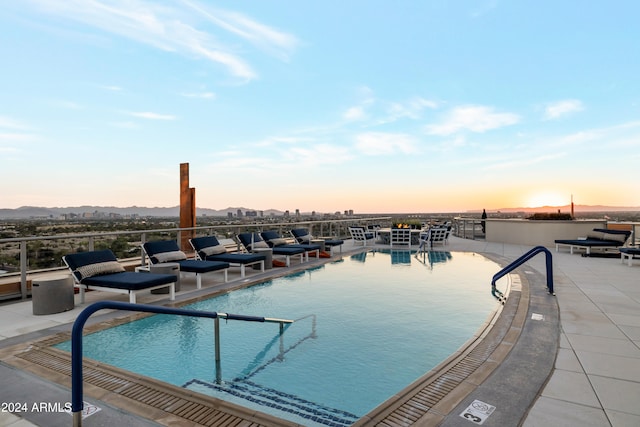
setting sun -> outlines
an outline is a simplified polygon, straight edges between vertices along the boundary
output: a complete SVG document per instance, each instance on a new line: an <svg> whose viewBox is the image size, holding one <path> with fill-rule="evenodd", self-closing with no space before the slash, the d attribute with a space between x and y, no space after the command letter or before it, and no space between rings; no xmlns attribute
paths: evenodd
<svg viewBox="0 0 640 427"><path fill-rule="evenodd" d="M527 202L527 207L559 206L563 206L571 204L571 197L563 194L552 192L541 192L532 195Z"/></svg>

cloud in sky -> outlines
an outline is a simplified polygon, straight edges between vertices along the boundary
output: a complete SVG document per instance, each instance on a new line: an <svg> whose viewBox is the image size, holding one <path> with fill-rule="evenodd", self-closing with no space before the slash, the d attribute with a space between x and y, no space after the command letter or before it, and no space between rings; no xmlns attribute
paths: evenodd
<svg viewBox="0 0 640 427"><path fill-rule="evenodd" d="M292 35L282 32L253 20L246 16L237 12L233 12L217 9L215 10L210 7L205 7L194 2L183 0L182 3L187 5L198 12L211 22L224 29L248 41L254 45L264 50L273 54L283 60L288 60L291 52L293 52L300 42Z"/></svg>
<svg viewBox="0 0 640 427"><path fill-rule="evenodd" d="M377 125L391 123L404 118L414 120L419 120L422 116L422 112L425 108L432 109L438 108L438 102L419 97L415 97L406 101L392 101L376 100L373 95L373 91L369 88L361 88L361 93L364 98L359 105L348 108L343 114L343 118L350 121L365 120L375 115L374 124Z"/></svg>
<svg viewBox="0 0 640 427"><path fill-rule="evenodd" d="M363 107L359 106L349 107L344 113L343 116L344 119L351 121L364 120L367 116L367 115Z"/></svg>
<svg viewBox="0 0 640 427"><path fill-rule="evenodd" d="M27 142L35 140L36 138L34 135L26 133L0 133L0 142L6 141L11 142Z"/></svg>
<svg viewBox="0 0 640 427"><path fill-rule="evenodd" d="M568 156L567 153L559 152L558 153L548 154L534 157L530 157L521 159L516 159L508 161L502 160L489 165L484 168L490 170L517 169L523 168L537 164L554 160Z"/></svg>
<svg viewBox="0 0 640 427"><path fill-rule="evenodd" d="M318 166L327 165L332 165L344 163L353 157L345 147L338 146L330 144L318 144L311 146L297 146L289 149L283 152L283 158L287 161L286 164L295 168L299 168L306 169Z"/></svg>
<svg viewBox="0 0 640 427"><path fill-rule="evenodd" d="M122 87L114 85L102 85L101 88L105 90L117 92L122 91L123 89Z"/></svg>
<svg viewBox="0 0 640 427"><path fill-rule="evenodd" d="M381 155L394 154L398 152L405 154L409 154L417 152L417 141L412 137L406 134L398 133L368 132L356 136L356 148L360 151L368 155Z"/></svg>
<svg viewBox="0 0 640 427"><path fill-rule="evenodd" d="M478 133L482 133L486 131L500 128L518 123L521 119L517 114L511 113L503 113L495 112L492 107L482 106L471 105L456 107L448 113L440 123L436 124L428 125L426 129L428 134L432 135L447 136L466 130Z"/></svg>
<svg viewBox="0 0 640 427"><path fill-rule="evenodd" d="M219 41L215 30L224 30L221 35L234 34L285 60L298 45L295 37L259 23L237 12L232 13L203 6L195 2L150 2L139 0L88 1L84 0L31 0L31 2L47 13L78 22L166 51L179 53L188 56L206 59L225 66L232 75L247 80L256 79L257 72L237 53ZM215 27L203 25L197 28L192 22L201 21L203 17ZM190 14L178 6L187 4L193 13Z"/></svg>
<svg viewBox="0 0 640 427"><path fill-rule="evenodd" d="M135 117L153 120L176 120L177 117L173 115L161 114L156 113L152 112L131 112L127 114Z"/></svg>
<svg viewBox="0 0 640 427"><path fill-rule="evenodd" d="M213 99L215 99L215 93L211 92L195 92L191 93L182 93L181 96L189 98Z"/></svg>
<svg viewBox="0 0 640 427"><path fill-rule="evenodd" d="M585 108L580 100L562 100L547 105L545 108L544 117L547 120L554 120L569 114L581 111Z"/></svg>
<svg viewBox="0 0 640 427"><path fill-rule="evenodd" d="M4 128L7 129L25 129L28 127L17 120L16 120L6 116L0 116L0 129Z"/></svg>
<svg viewBox="0 0 640 427"><path fill-rule="evenodd" d="M391 120L395 120L404 117L412 119L418 119L421 117L421 113L425 108L434 109L438 108L438 103L434 101L429 100L419 97L412 99L405 103L395 102L391 103L387 111Z"/></svg>

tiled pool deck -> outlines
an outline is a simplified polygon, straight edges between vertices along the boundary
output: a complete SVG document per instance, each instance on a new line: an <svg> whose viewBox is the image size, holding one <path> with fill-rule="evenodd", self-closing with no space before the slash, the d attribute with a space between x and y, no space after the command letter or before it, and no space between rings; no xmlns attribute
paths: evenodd
<svg viewBox="0 0 640 427"><path fill-rule="evenodd" d="M553 252L555 288L560 320L559 345L553 371L522 423L524 427L551 426L640 426L640 262L636 260L630 268L618 259L586 257L566 252ZM0 412L0 426L69 426L72 416L65 414L40 413L33 410L32 403L45 402L69 402L70 396L69 388L10 364L0 361L0 404L30 402L28 410L21 413ZM44 316L33 316L31 301L0 305L0 354L4 348L70 329L69 325L86 304L68 312ZM101 407L101 414L87 418L83 424L89 426L108 426L195 425L176 419L162 419L162 415L143 417L134 408L110 403L106 394L103 399L86 399ZM478 399L496 406L496 411L485 420L484 426L517 426L521 421L517 411L510 412L521 398L518 392L521 386L522 394L530 393L527 384L512 384L501 391L509 393L497 401L483 398L483 386L476 388ZM460 239L453 237L444 250L453 251L471 251L508 261L513 260L532 248L521 246ZM413 425L475 425L472 421L462 418L459 406L444 419L424 418ZM544 257L539 254L519 269L526 280L529 275L537 277L531 282L537 285L544 270ZM112 298L115 294L94 292L87 294L87 301ZM158 294L140 298L141 304L164 298ZM253 423L247 420L236 425L269 425L268 421ZM535 347L540 344L535 341L524 341L523 346ZM349 241L344 248L345 255L353 249ZM531 306L541 298L532 293ZM485 382L499 381L499 375L494 375ZM222 419L217 425L235 425ZM511 362L507 360L502 368L508 370ZM494 387L494 394L487 392L486 396L499 396ZM508 375L501 380L509 381ZM124 302L124 297L115 297Z"/></svg>

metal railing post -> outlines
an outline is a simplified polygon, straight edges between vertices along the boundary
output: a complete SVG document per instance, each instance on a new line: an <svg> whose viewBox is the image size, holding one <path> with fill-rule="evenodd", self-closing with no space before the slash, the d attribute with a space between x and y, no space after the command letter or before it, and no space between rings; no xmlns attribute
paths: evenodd
<svg viewBox="0 0 640 427"><path fill-rule="evenodd" d="M220 321L218 316L214 320L214 330L215 352L215 368L216 370L215 375L217 384L222 384L221 365L221 361L220 338Z"/></svg>

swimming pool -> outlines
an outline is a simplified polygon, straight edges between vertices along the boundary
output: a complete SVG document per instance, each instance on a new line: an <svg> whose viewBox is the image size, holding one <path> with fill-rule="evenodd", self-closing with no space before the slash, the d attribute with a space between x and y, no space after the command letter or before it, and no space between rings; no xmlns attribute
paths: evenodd
<svg viewBox="0 0 640 427"><path fill-rule="evenodd" d="M84 338L84 356L102 362L307 425L338 426L349 425L441 362L469 339L498 305L489 292L491 278L499 269L498 265L479 255L467 253L433 252L417 257L406 249L364 253L187 306L192 309L294 319L281 336L277 325L229 321L221 325L221 370L216 373L212 320L157 315L92 334ZM69 343L59 345L68 350Z"/></svg>

